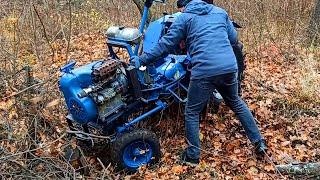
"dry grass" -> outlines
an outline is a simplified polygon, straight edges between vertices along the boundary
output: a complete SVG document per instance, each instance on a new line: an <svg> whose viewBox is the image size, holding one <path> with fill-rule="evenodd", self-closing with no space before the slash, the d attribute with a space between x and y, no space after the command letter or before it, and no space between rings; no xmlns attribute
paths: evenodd
<svg viewBox="0 0 320 180"><path fill-rule="evenodd" d="M320 103L320 61L319 57L320 57L318 53L312 53L299 61L298 63L301 70L301 75L299 78L299 82L301 87L301 91L297 92L301 97L310 101L313 101L317 103Z"/></svg>

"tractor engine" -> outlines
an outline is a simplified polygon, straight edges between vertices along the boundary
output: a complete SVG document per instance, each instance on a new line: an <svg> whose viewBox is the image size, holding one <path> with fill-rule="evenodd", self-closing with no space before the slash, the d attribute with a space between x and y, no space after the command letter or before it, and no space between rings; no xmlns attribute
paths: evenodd
<svg viewBox="0 0 320 180"><path fill-rule="evenodd" d="M97 120L105 120L114 113L118 113L120 109L125 106L126 97L128 93L128 81L126 75L126 71L119 61L110 58L108 59L94 62L75 69L71 70L70 65L61 70L66 73L61 78L59 84L67 104L71 119L82 124L90 122L97 122Z"/></svg>

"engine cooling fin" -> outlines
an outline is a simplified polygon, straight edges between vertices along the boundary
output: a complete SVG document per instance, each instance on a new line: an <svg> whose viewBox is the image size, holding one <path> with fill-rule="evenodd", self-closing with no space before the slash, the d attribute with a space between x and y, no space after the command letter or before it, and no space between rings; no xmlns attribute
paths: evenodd
<svg viewBox="0 0 320 180"><path fill-rule="evenodd" d="M116 74L118 66L119 66L119 62L117 60L110 58L108 58L103 64L93 69L93 73L92 71L93 77L93 81L96 82L105 81L109 81L113 79Z"/></svg>

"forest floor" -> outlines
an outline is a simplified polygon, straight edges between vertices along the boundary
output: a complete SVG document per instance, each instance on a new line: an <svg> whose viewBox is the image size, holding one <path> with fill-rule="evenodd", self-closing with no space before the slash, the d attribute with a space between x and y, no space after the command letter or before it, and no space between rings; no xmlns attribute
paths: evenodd
<svg viewBox="0 0 320 180"><path fill-rule="evenodd" d="M266 139L269 147L268 156L262 160L257 160L252 150L252 146L246 137L240 124L230 109L223 105L217 114L208 113L207 118L201 122L202 157L200 165L196 169L178 164L180 152L186 147L183 128L183 113L181 109L170 109L168 115L162 116L161 120L154 129L160 138L163 156L160 163L154 168L141 168L138 173L129 175L121 173L115 173L112 166L106 164L102 165L99 160L93 157L85 158L91 171L90 178L133 179L213 179L286 179L290 177L275 171L275 165L302 162L320 162L320 107L319 88L314 86L319 83L319 74L314 74L313 68L319 69L319 62L312 59L319 57L319 51L310 52L299 48L292 48L284 44L267 43L260 46L258 51L248 51L246 76L243 86L243 98L247 103L256 118L263 135ZM1 177L24 177L14 175L24 173L34 177L58 177L47 171L51 168L63 172L62 167L70 169L67 164L62 162L63 147L67 143L65 137L61 137L65 131L67 127L64 117L66 113L65 105L58 87L59 67L66 63L66 46L62 42L54 45L56 52L54 58L47 57L45 61L33 63L33 77L43 81L35 90L20 92L16 89L7 88L3 97L0 101L0 113L5 120L0 120L0 169L7 170L0 172ZM107 56L104 36L98 33L82 34L71 38L70 56L78 61L79 65ZM47 159L32 165L27 159L36 159ZM80 178L85 176L78 173L74 176ZM50 159L51 164L45 163ZM297 56L296 51L301 52ZM21 101L26 103L21 105Z"/></svg>

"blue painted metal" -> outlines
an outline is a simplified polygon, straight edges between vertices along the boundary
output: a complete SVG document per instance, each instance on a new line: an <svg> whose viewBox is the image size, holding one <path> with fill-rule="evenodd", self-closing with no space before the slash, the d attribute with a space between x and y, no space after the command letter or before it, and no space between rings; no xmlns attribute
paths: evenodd
<svg viewBox="0 0 320 180"><path fill-rule="evenodd" d="M144 9L143 14L139 28L140 35L141 34L143 34L146 22L148 18L149 11L149 7L145 6L144 5ZM136 44L134 52L134 55L138 55L138 52L140 47L140 43Z"/></svg>
<svg viewBox="0 0 320 180"><path fill-rule="evenodd" d="M66 68L60 70L66 73L60 78L59 85L60 90L62 91L68 108L74 120L80 123L84 124L90 121L95 121L97 118L97 114L98 114L96 106L94 102L91 98L87 97L83 98L79 98L78 95L83 89L89 87L92 83L92 68L97 65L101 64L102 61L97 61L80 67L70 71L66 71ZM67 69L71 67L70 63L69 65Z"/></svg>
<svg viewBox="0 0 320 180"><path fill-rule="evenodd" d="M134 56L134 52L133 52L131 44L130 44L123 40L117 39L115 39L109 38L107 42L109 49L110 52L110 48L114 47L118 47L125 48L129 54L130 57Z"/></svg>
<svg viewBox="0 0 320 180"><path fill-rule="evenodd" d="M139 28L139 32L142 33L143 33L146 22L148 17L149 11L149 7L145 6L144 7L143 16L142 17Z"/></svg>
<svg viewBox="0 0 320 180"><path fill-rule="evenodd" d="M176 93L174 91L175 88L180 88L178 89L183 90L187 92L188 92L188 90L182 83L178 82L177 84L173 84L167 87L166 90L167 91L175 97L175 99L182 103L186 103L187 102L187 98L183 99Z"/></svg>
<svg viewBox="0 0 320 180"><path fill-rule="evenodd" d="M71 62L70 62L66 65L60 68L60 71L64 73L70 73L70 72L74 67L76 65L76 61L75 60L71 60Z"/></svg>
<svg viewBox="0 0 320 180"><path fill-rule="evenodd" d="M138 71L138 79L142 87L143 97L135 101L138 102L137 109L138 109L142 106L155 106L154 108L127 123L123 124L118 127L114 127L119 134L127 130L131 126L160 111L167 108L167 104L160 100L161 97L166 97L173 96L181 102L185 101L174 92L178 88L186 89L180 82L186 75L186 70L185 68L189 61L189 58L185 55L168 55L168 56L158 60L154 65L148 66L146 71ZM61 78L59 83L61 91L63 92L68 108L73 120L82 124L86 124L93 122L103 126L105 125L103 120L99 121L98 108L90 96L79 99L78 94L83 91L83 89L94 85L92 78L92 71L95 66L101 64L103 61L97 61L74 69L75 63L74 61L61 68L61 71L65 73ZM176 13L172 15L166 15L153 22L150 23L145 32L143 44L143 52L148 53L159 41L164 32L165 22L171 17L177 18L181 13ZM107 43L111 57L118 59L117 54L113 51L113 47L120 47L126 49L130 57L132 57L138 54L139 46L141 44L136 44L124 40L113 38L108 38ZM148 16L149 9L153 2L153 0L147 0L145 4L144 10L139 29L141 35L144 31ZM131 104L128 104L131 110L127 112L126 110L117 113L121 114L130 113L125 116L130 116L134 112L132 109ZM134 45L136 49L132 49Z"/></svg>
<svg viewBox="0 0 320 180"><path fill-rule="evenodd" d="M95 66L103 63L103 61L97 61L74 69L75 61L69 63L61 68L61 72L65 73L60 77L59 86L65 98L70 113L68 117L69 120L101 130L107 134L116 131L118 135L126 131L134 125L162 110L166 109L169 106L164 102L169 98L174 97L176 102L180 102L185 103L187 99L178 95L177 90L188 92L187 83L187 78L191 57L188 55L173 55L171 54L166 57L159 59L152 65L148 66L146 71L138 71L138 79L140 86L137 81L135 71L129 68L126 69L128 74L132 75L136 86L132 87L141 87L142 96L133 96L130 91L124 92L129 94L118 94L118 98L123 100L123 108L120 108L115 111L108 111L102 115L108 115L101 117L101 109L107 107L116 109L115 105L111 103L112 99L106 103L97 105L90 96L81 98L77 95L85 89L94 85L105 90L101 84L94 83L92 79L92 72ZM149 143L142 140L138 140L125 147L122 159L126 166L132 169L136 169L145 164L150 163L154 151ZM143 48L143 52L148 53L158 42L164 33L165 22L171 17L177 18L181 13L176 13L172 15L167 15L149 24L144 34ZM120 47L126 49L131 58L138 54L140 42L129 42L121 39L109 38L107 44L111 57L115 59L119 59L115 52L113 51L113 47ZM148 15L148 11L154 0L146 0L143 14L139 28L140 33L143 34ZM155 107L150 110L128 122L128 118L138 111L145 107L151 107ZM118 119L126 120L127 123L119 124ZM112 141L117 140L114 137ZM131 63L129 67L133 67ZM123 65L124 69L127 66Z"/></svg>
<svg viewBox="0 0 320 180"><path fill-rule="evenodd" d="M145 52L147 53L157 44L161 37L163 30L163 22L165 17L165 21L171 16L175 18L182 14L179 12L177 13L171 15L167 15L154 21L150 23L144 35L143 48L143 52Z"/></svg>
<svg viewBox="0 0 320 180"><path fill-rule="evenodd" d="M127 167L134 169L136 169L143 165L147 164L151 161L153 154L152 146L147 142L142 140L140 140L135 142L134 142L125 147L123 154L123 161Z"/></svg>
<svg viewBox="0 0 320 180"><path fill-rule="evenodd" d="M88 88L92 83L91 75L93 66L100 62L95 62L76 69L72 70L76 62L72 62L61 68L61 71L67 73L60 78L60 88L64 95L67 103L68 108L73 117L77 122L84 123L97 120L98 112L96 106L93 102L93 100L88 97L84 98L80 98L76 95L84 88ZM172 86L177 87L177 83L185 76L186 72L184 68L185 61L188 59L186 55L170 55L158 61L154 66L148 66L147 72L138 71L138 77L141 84L149 87L142 92L147 92L146 96L142 98L142 101L147 104L152 103L158 100L161 94L165 94L170 95L172 90L167 86ZM158 41L163 33L164 23L169 17L178 17L181 13L177 13L172 15L167 15L151 23L147 29L145 35L143 51L148 52ZM135 48L134 52L131 43L120 39L109 38L107 42L110 53L111 53L112 57L117 58L116 54L113 52L112 47L121 47L126 49L130 57L132 57L137 53ZM143 115L137 118L125 126L119 128L119 132L123 131L128 127L137 122L165 108L165 105L161 104L157 104L157 107ZM139 29L141 33L143 32L148 15L149 8L146 4ZM144 84L149 82L145 79L148 78L151 84ZM153 2L150 0L149 4Z"/></svg>
<svg viewBox="0 0 320 180"><path fill-rule="evenodd" d="M162 102L162 100L161 102L160 100L156 102L156 104L157 106L153 109L138 117L134 119L128 123L125 123L124 126L120 127L117 128L117 132L121 133L122 132L123 132L128 128L133 125L141 121L155 113L160 111L166 108L167 108L167 104Z"/></svg>
<svg viewBox="0 0 320 180"><path fill-rule="evenodd" d="M187 74L190 57L186 55L170 55L158 60L154 64L147 67L146 71L139 71L137 68L138 80L141 86L142 97L140 96L136 99L131 100L133 94L124 94L124 97L128 96L129 98L123 98L124 106L110 115L103 111L103 115L107 114L106 117L101 118L101 109L105 106L109 106L115 108L111 101L101 105L97 105L93 100L91 96L81 98L77 95L85 89L94 86L98 88L100 84L94 83L92 77L92 73L95 66L103 63L103 61L97 61L74 69L76 63L73 61L61 68L64 73L60 79L59 84L60 89L63 93L70 113L68 116L71 121L86 125L107 132L116 130L118 135L128 130L129 128L147 118L169 107L162 98L174 97L176 101L185 102L187 101L178 95L177 90L187 91L187 88L181 83ZM139 32L144 35L143 46L142 52L148 53L156 45L167 29L168 18L172 17L177 18L181 13L176 13L172 15L166 15L149 24L144 34L145 27L147 21L149 10L154 0L146 0L143 14L139 28ZM138 140L126 146L124 150L122 159L127 168L136 169L142 165L147 164L152 160L152 156L154 151L149 143L142 140ZM138 54L140 43L126 41L122 39L112 38L108 38L107 43L111 58L120 59L114 51L112 47L118 47L126 49L131 59ZM153 108L130 121L127 119L135 112L141 110L142 107L152 107ZM127 123L118 124L117 118L125 119ZM111 118L115 123L108 123ZM140 66L136 65L136 68Z"/></svg>
<svg viewBox="0 0 320 180"><path fill-rule="evenodd" d="M183 62L185 61L186 57L185 55L170 55L165 58L165 63L156 68L156 72L169 80L174 80L178 79L182 76L184 76L186 72L183 66Z"/></svg>

